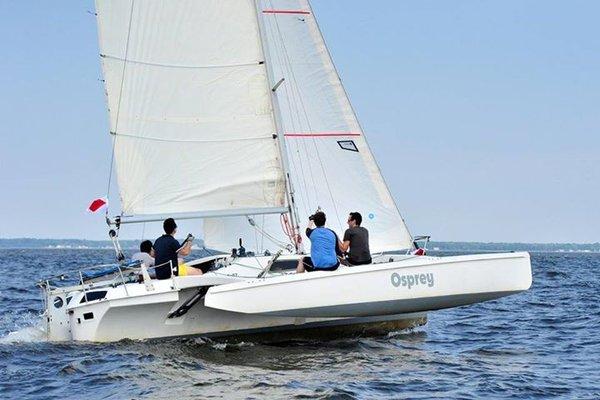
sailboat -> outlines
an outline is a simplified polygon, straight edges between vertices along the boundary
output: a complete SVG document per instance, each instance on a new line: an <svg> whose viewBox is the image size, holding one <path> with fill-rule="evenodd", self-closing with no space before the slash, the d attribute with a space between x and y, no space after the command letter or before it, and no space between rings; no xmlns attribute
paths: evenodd
<svg viewBox="0 0 600 400"><path fill-rule="evenodd" d="M110 131L122 209L118 216L106 216L119 263L79 271L77 284L60 286L56 277L39 282L44 294L47 335L50 340L107 341L183 336L223 337L254 334L307 335L329 331L361 334L401 329L426 323L428 312L490 300L528 290L532 281L529 253L511 253L428 257L410 233L385 182L335 68L308 0L96 0L99 40L110 121ZM202 276L177 276L164 280L151 279L145 264L124 262L118 239L120 230L129 224L161 221L166 218L202 220L205 247L222 251L187 263L205 271ZM360 210L365 217L363 224L369 231L373 264L299 274L294 273L298 258L310 253L310 242L300 228L317 209L326 210L329 228L342 233L348 212Z"/></svg>

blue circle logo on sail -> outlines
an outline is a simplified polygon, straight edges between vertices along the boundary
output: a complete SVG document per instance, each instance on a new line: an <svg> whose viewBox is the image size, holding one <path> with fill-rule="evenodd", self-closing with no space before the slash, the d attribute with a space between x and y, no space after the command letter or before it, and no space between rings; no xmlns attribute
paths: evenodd
<svg viewBox="0 0 600 400"><path fill-rule="evenodd" d="M373 213L369 213L368 216L368 218L372 220L373 218L374 220L375 215Z"/></svg>

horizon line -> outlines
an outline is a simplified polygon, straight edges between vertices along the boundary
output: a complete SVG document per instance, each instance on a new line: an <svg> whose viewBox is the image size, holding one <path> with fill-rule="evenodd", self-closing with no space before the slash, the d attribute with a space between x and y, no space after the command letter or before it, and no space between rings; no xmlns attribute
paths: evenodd
<svg viewBox="0 0 600 400"><path fill-rule="evenodd" d="M430 243L471 243L494 244L522 244L545 245L564 245L568 244L585 245L600 245L600 241L590 242L534 242L512 241L481 241L459 240L430 240ZM70 240L75 241L104 242L111 242L111 239L97 239L75 238L56 238L48 237L44 238L24 237L0 237L0 240L62 240L66 241ZM139 238L128 239L124 238L120 241L139 241ZM204 242L204 238L196 238L200 239Z"/></svg>

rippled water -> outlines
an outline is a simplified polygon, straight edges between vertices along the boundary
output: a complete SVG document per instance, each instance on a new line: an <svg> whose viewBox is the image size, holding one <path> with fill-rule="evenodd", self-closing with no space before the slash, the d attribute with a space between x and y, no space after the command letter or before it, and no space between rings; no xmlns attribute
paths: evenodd
<svg viewBox="0 0 600 400"><path fill-rule="evenodd" d="M430 313L428 325L411 331L391 333L388 337L348 339L325 342L310 340L273 345L257 343L231 343L198 339L181 339L142 341L125 341L109 344L50 344L41 339L39 311L42 303L34 283L38 278L82 265L112 261L112 252L100 250L0 250L0 268L3 276L0 286L0 398L82 399L163 398L454 398L600 398L600 254L532 254L534 284L530 292L473 306Z"/></svg>

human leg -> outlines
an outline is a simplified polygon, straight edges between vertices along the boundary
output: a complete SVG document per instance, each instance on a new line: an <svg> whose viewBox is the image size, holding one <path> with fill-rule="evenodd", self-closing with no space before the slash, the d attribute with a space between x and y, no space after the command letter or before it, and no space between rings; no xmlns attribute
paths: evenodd
<svg viewBox="0 0 600 400"><path fill-rule="evenodd" d="M193 267L187 266L187 271L186 271L188 276L193 275L202 275L203 273L203 271L201 269Z"/></svg>
<svg viewBox="0 0 600 400"><path fill-rule="evenodd" d="M297 273L303 273L305 272L304 265L303 261L305 257L301 257L298 261L296 272Z"/></svg>
<svg viewBox="0 0 600 400"><path fill-rule="evenodd" d="M312 259L309 257L303 257L299 259L299 260L297 268L297 273L310 272L314 270L314 265L313 267Z"/></svg>
<svg viewBox="0 0 600 400"><path fill-rule="evenodd" d="M201 269L190 266L184 263L180 263L178 267L178 276L187 276L198 275L202 275L203 273Z"/></svg>

